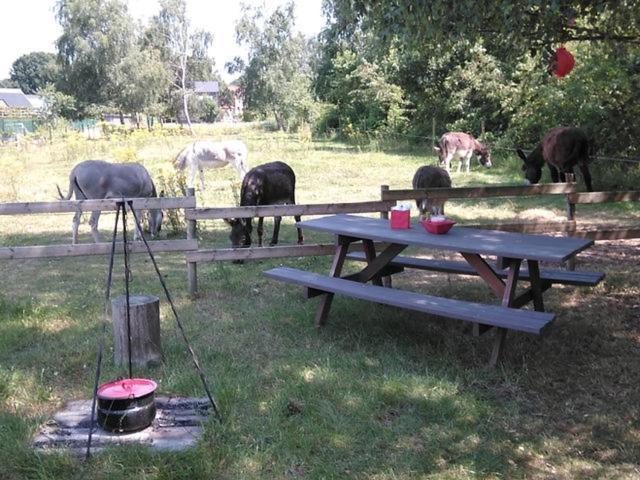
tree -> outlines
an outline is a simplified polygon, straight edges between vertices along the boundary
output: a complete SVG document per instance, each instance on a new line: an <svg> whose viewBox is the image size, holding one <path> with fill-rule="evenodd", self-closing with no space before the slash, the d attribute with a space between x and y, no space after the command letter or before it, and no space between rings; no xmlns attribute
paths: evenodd
<svg viewBox="0 0 640 480"><path fill-rule="evenodd" d="M403 0L325 0L324 8L328 17L334 19L334 27L344 36L350 36L357 27L372 32L389 42L399 39L401 44L411 48L433 43L445 48L463 39L475 43L481 39L489 49L500 46L503 54L518 56L529 50L540 51L561 43L572 41L598 41L640 44L640 3L634 0L620 0L613 2L606 0L521 0L513 2L482 2L473 0L453 2L446 0L425 1Z"/></svg>
<svg viewBox="0 0 640 480"><path fill-rule="evenodd" d="M244 91L246 107L263 115L273 115L279 129L287 130L303 122L310 121L314 114L315 102L311 94L311 78L312 74L309 62L311 55L308 43L302 35L293 35L292 30L294 23L294 7L292 2L283 7L278 7L269 18L265 19L262 11L243 6L244 14L236 26L237 40L249 48L247 64L237 59L230 70L242 71L241 83Z"/></svg>
<svg viewBox="0 0 640 480"><path fill-rule="evenodd" d="M156 114L160 111L160 99L170 85L170 74L166 69L157 52L153 50L133 50L115 66L114 79L117 92L114 101L121 111L134 115L142 112L149 115Z"/></svg>
<svg viewBox="0 0 640 480"><path fill-rule="evenodd" d="M195 79L204 79L200 76L205 76L209 79L214 66L213 62L208 56L208 49L214 39L210 33L201 31L192 32L190 22L187 16L185 0L160 0L161 8L159 14L152 18L150 27L146 33L144 42L148 47L157 49L160 53L160 58L166 63L167 67L172 73L173 96L179 95L184 116L191 134L194 135L189 112L189 98L193 95L190 86ZM199 77L194 78L193 73Z"/></svg>
<svg viewBox="0 0 640 480"><path fill-rule="evenodd" d="M116 95L118 90L115 74L118 63L129 54L133 44L134 36L133 22L122 0L58 0L56 7L56 16L64 32L57 41L58 59L61 64L61 78L58 86L61 91L76 98L81 115L89 109L91 105L108 105Z"/></svg>
<svg viewBox="0 0 640 480"><path fill-rule="evenodd" d="M19 87L18 83L13 80L9 79L1 79L0 82L0 88L19 88Z"/></svg>
<svg viewBox="0 0 640 480"><path fill-rule="evenodd" d="M13 62L10 73L10 77L22 90L26 94L32 94L49 84L53 84L58 80L59 72L59 68L56 62L56 58L55 54L46 52L31 52L20 57Z"/></svg>

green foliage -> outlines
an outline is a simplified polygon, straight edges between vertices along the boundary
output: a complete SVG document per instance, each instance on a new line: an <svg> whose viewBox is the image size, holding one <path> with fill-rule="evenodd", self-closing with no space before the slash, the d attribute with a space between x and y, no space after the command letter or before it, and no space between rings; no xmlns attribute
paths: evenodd
<svg viewBox="0 0 640 480"><path fill-rule="evenodd" d="M511 86L509 95L504 98L504 105L511 113L510 135L514 141L532 145L538 141L547 129L557 125L577 125L586 130L593 142L593 147L602 154L636 156L640 151L636 141L640 132L640 108L635 100L640 82L640 55L636 49L614 48L602 46L576 44L571 46L576 55L576 66L569 76L559 79L547 75L537 69L535 59L527 58L519 64L515 76L516 83Z"/></svg>
<svg viewBox="0 0 640 480"><path fill-rule="evenodd" d="M381 67L360 57L353 50L345 49L338 53L333 60L326 99L336 105L336 111L338 126L345 137L353 137L356 132L363 132L389 133L401 131L407 126L405 107L404 93L401 87L387 81ZM325 122L329 125L334 122L329 117L325 117Z"/></svg>
<svg viewBox="0 0 640 480"><path fill-rule="evenodd" d="M115 66L114 77L117 90L117 94L114 98L114 102L120 111L131 114L144 113L157 114L162 110L160 106L160 99L166 92L170 83L170 77L164 63L160 61L158 53L152 50L133 50Z"/></svg>
<svg viewBox="0 0 640 480"><path fill-rule="evenodd" d="M19 84L15 81L10 79L0 79L0 88L19 88Z"/></svg>
<svg viewBox="0 0 640 480"><path fill-rule="evenodd" d="M175 197L186 196L186 192L187 186L184 172L179 172L169 169L162 169L155 177L154 183L158 192L164 192L164 196L169 197ZM183 234L186 230L186 221L182 210L173 209L165 210L165 218L163 222L163 230L170 229L171 235L178 235Z"/></svg>
<svg viewBox="0 0 640 480"><path fill-rule="evenodd" d="M482 40L493 48L499 49L502 58L516 58L526 52L547 50L551 45L578 40L602 40L612 42L626 42L637 45L640 40L640 4L633 0L622 0L618 2L570 0L524 0L517 2L481 2L474 0L451 2L443 0L416 3L412 0L326 0L325 7L342 36L349 37L359 28L372 33L388 44L396 42L412 50L423 48L427 45L436 45L445 49L462 40L473 43Z"/></svg>
<svg viewBox="0 0 640 480"><path fill-rule="evenodd" d="M59 79L59 68L56 62L56 58L54 54L46 52L31 52L20 57L13 62L10 74L10 78L20 87L25 94L33 94L50 84L54 84Z"/></svg>
<svg viewBox="0 0 640 480"><path fill-rule="evenodd" d="M217 102L212 98L208 96L203 96L197 100L198 106L197 115L200 120L211 123L216 121L220 113L220 108Z"/></svg>
<svg viewBox="0 0 640 480"><path fill-rule="evenodd" d="M287 131L315 120L316 110L315 101L311 94L311 71L309 63L309 46L304 37L292 33L294 22L294 11L293 2L283 7L278 7L270 17L265 19L261 10L244 7L244 15L236 27L237 36L240 43L246 45L249 51L249 61L247 65L237 62L234 68L242 70L241 82L245 97L245 108L256 112L264 117L273 116L279 129Z"/></svg>
<svg viewBox="0 0 640 480"><path fill-rule="evenodd" d="M87 110L92 105L108 105L117 97L118 85L116 78L116 65L129 54L134 38L133 20L127 11L126 5L120 0L58 0L56 7L56 15L63 32L57 42L58 56L62 66L61 77L58 87L62 92L75 97L77 102L79 115L90 116Z"/></svg>

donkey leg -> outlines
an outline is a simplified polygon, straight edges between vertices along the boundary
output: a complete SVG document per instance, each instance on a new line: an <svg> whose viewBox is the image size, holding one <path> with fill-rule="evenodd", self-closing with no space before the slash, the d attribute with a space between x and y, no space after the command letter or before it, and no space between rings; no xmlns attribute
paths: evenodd
<svg viewBox="0 0 640 480"><path fill-rule="evenodd" d="M138 227L137 223L135 226L133 240L135 241L142 237L142 230L138 228ZM139 210L136 210L135 215L138 219L141 222L140 227L142 227L142 217Z"/></svg>
<svg viewBox="0 0 640 480"><path fill-rule="evenodd" d="M81 212L77 211L74 216L73 218L72 225L72 244L77 244L78 230L81 217Z"/></svg>
<svg viewBox="0 0 640 480"><path fill-rule="evenodd" d="M453 155L451 154L447 154L444 161L446 170L449 174L451 171L451 163L453 159Z"/></svg>
<svg viewBox="0 0 640 480"><path fill-rule="evenodd" d="M189 180L188 187L190 188L194 188L194 185L196 173L196 168L197 168L195 164L190 164L189 167Z"/></svg>
<svg viewBox="0 0 640 480"><path fill-rule="evenodd" d="M587 190L587 191L592 192L593 190L592 182L592 178L587 164L581 164L579 167L581 171Z"/></svg>
<svg viewBox="0 0 640 480"><path fill-rule="evenodd" d="M270 245L271 246L277 245L278 241L279 232L281 221L282 216L275 216L274 219L274 228L272 238Z"/></svg>
<svg viewBox="0 0 640 480"><path fill-rule="evenodd" d="M199 174L201 185L202 191L206 190L205 189L204 168L199 168Z"/></svg>
<svg viewBox="0 0 640 480"><path fill-rule="evenodd" d="M261 247L263 246L263 232L264 234L263 223L264 219L263 217L259 217L257 230L258 234L258 246Z"/></svg>
<svg viewBox="0 0 640 480"><path fill-rule="evenodd" d="M297 227L298 240L297 244L302 245L304 242L304 238L303 233L301 228ZM301 217L298 215L299 216L294 216L294 218L296 222L300 222L301 221Z"/></svg>
<svg viewBox="0 0 640 480"><path fill-rule="evenodd" d="M99 243L100 242L100 238L98 230L98 222L100 215L100 211L94 211L91 215L89 223L90 223L91 227L91 232L95 243Z"/></svg>
<svg viewBox="0 0 640 480"><path fill-rule="evenodd" d="M551 175L552 181L552 182L557 183L559 182L559 172L557 168L549 164L548 167Z"/></svg>

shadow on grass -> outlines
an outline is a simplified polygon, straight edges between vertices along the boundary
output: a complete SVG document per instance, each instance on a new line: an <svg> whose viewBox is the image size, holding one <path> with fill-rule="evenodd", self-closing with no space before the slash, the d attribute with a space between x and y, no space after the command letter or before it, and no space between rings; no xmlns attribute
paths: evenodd
<svg viewBox="0 0 640 480"><path fill-rule="evenodd" d="M607 280L597 288L554 287L545 298L547 308L559 314L554 328L545 339L510 333L504 362L496 372L485 369L492 338L472 338L463 324L336 296L328 325L319 331L311 325L317 300L305 301L300 290L262 278L262 271L280 264L322 272L329 271L330 257L319 257L264 260L242 264L216 263L199 265L201 293L193 303L186 300L183 256L162 254L160 264L225 418L221 427L207 422L205 436L194 454L174 455L117 450L99 456L93 465L79 467L72 459L38 456L28 450L28 436L61 401L88 393L92 369L83 366L93 362L107 261L101 257L35 260L1 263L10 275L0 279L3 295L1 314L4 343L0 356L9 389L2 394L2 455L12 478L71 478L74 465L81 473L98 475L153 474L158 464L179 478L187 467L203 476L268 478L293 476L324 477L412 477L430 474L468 479L487 476L528 477L624 476L640 455L640 418L637 403L640 375L635 368L638 350L637 273L640 241L596 245L580 264L582 269L607 271ZM173 331L164 323L165 365L154 373L165 392L202 395L201 387L179 338L166 336ZM406 274L397 278L398 286L485 302L489 293L479 281L439 275ZM146 292L161 295L147 263L138 256L133 280ZM105 375L115 375L118 370L108 365Z"/></svg>

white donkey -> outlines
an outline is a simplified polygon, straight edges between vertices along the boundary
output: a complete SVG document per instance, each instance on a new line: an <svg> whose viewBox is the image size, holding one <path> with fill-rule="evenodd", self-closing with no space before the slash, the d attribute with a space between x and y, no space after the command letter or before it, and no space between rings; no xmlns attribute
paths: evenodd
<svg viewBox="0 0 640 480"><path fill-rule="evenodd" d="M136 163L113 164L100 160L87 160L76 165L72 170L69 177L69 191L65 196L57 185L56 186L61 200L69 200L74 192L76 200L93 199L118 198L154 197L158 196L153 182L145 167ZM160 232L163 216L162 209L150 209L148 213L148 221L152 238ZM100 211L94 211L91 215L90 223L95 243L99 242L98 225ZM73 217L72 243L76 245L81 214L79 210ZM137 227L134 231L134 240L138 236ZM165 196L162 191L159 196ZM140 215L136 214L141 221Z"/></svg>
<svg viewBox="0 0 640 480"><path fill-rule="evenodd" d="M476 155L481 165L488 168L492 166L489 149L477 140L470 134L462 132L448 132L441 137L434 149L438 155L440 163L444 165L447 172L451 172L451 164L457 157L458 161L457 173L460 173L463 162L467 174L470 169L470 159L472 155Z"/></svg>
<svg viewBox="0 0 640 480"><path fill-rule="evenodd" d="M175 169L184 170L188 165L190 173L188 183L188 187L193 187L196 173L198 170L203 191L205 189L204 178L204 167L218 168L223 167L229 164L233 165L237 171L241 181L247 172L247 161L248 150L245 144L239 140L230 140L221 142L203 141L198 141L188 145L179 153L174 162Z"/></svg>

